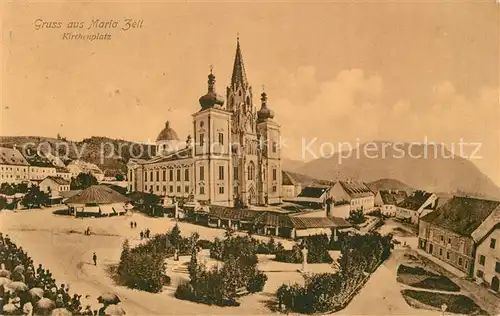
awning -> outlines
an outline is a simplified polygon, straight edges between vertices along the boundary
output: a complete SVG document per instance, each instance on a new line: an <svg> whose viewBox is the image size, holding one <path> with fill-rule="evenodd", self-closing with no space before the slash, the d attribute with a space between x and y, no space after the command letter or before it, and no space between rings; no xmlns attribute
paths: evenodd
<svg viewBox="0 0 500 316"><path fill-rule="evenodd" d="M102 204L104 205L100 205L99 207L103 215L104 214L109 214L118 213L113 209L113 205L111 204Z"/></svg>

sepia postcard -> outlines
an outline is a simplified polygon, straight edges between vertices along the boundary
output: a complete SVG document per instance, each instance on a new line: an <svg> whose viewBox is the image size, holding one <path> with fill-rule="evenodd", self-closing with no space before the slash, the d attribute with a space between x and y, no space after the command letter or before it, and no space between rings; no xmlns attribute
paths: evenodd
<svg viewBox="0 0 500 316"><path fill-rule="evenodd" d="M88 315L286 315L500 315L500 4L497 0L173 1L104 0L66 1L5 0L1 2L0 151L0 315L55 316Z"/></svg>

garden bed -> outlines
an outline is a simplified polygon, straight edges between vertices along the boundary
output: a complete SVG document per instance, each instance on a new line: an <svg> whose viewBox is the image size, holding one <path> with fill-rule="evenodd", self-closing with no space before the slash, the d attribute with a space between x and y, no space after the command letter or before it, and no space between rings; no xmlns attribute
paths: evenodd
<svg viewBox="0 0 500 316"><path fill-rule="evenodd" d="M397 272L397 281L404 284L414 287L432 290L436 290L454 292L460 292L460 287L446 276L441 275L431 272L420 267L412 267L404 265L400 265Z"/></svg>
<svg viewBox="0 0 500 316"><path fill-rule="evenodd" d="M463 295L448 294L413 290L403 290L401 293L409 305L416 308L423 308L440 310L442 305L446 304L447 308L446 311L450 313L473 315L488 315L488 313L480 308L470 297Z"/></svg>

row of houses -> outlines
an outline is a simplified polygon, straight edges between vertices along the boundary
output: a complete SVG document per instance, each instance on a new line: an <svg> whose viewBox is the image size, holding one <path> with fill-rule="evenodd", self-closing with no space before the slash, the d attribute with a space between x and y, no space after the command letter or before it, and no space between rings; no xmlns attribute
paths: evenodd
<svg viewBox="0 0 500 316"><path fill-rule="evenodd" d="M52 155L44 155L34 152L28 152L24 154L15 147L13 148L0 147L0 183L18 184L19 183L38 183L48 177L58 177L69 181L72 177L76 177L79 173L91 173L101 182L104 178L104 173L97 165L80 160L75 160L66 165L58 158Z"/></svg>
<svg viewBox="0 0 500 316"><path fill-rule="evenodd" d="M499 293L500 281L500 201L489 200L470 197L455 196L435 210L420 218L418 239L419 243L418 247L438 259L461 271L479 283L483 283L494 291Z"/></svg>
<svg viewBox="0 0 500 316"><path fill-rule="evenodd" d="M375 206L380 208L382 214L404 220L411 224L418 226L420 219L437 208L438 204L438 198L436 194L420 190L416 190L409 194L405 191L401 190L379 190L375 197Z"/></svg>

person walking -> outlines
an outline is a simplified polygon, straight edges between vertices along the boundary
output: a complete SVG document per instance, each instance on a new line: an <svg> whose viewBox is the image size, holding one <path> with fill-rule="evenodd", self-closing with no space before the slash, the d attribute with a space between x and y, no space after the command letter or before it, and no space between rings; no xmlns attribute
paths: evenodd
<svg viewBox="0 0 500 316"><path fill-rule="evenodd" d="M134 228L137 228L137 224L134 220Z"/></svg>
<svg viewBox="0 0 500 316"><path fill-rule="evenodd" d="M132 228L134 228L134 223L132 220L130 223L130 228L134 229Z"/></svg>
<svg viewBox="0 0 500 316"><path fill-rule="evenodd" d="M95 267L97 264L97 256L95 252L93 254L93 259Z"/></svg>
<svg viewBox="0 0 500 316"><path fill-rule="evenodd" d="M142 230L140 233L140 239L142 240L144 237L144 233Z"/></svg>

